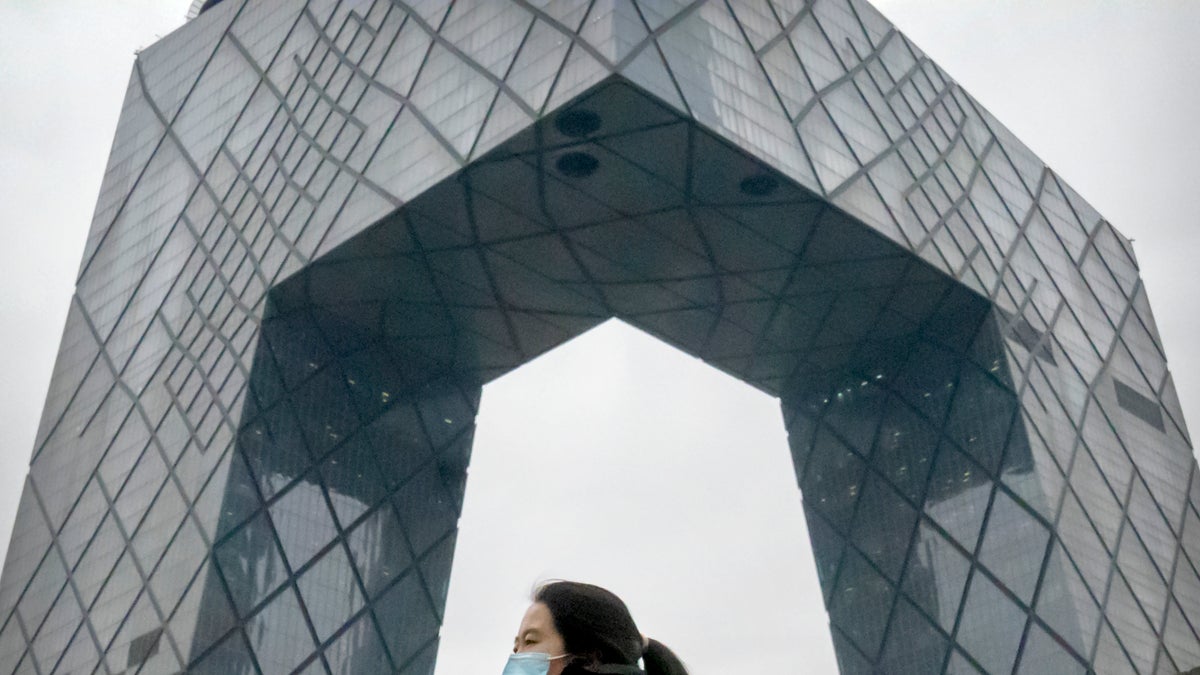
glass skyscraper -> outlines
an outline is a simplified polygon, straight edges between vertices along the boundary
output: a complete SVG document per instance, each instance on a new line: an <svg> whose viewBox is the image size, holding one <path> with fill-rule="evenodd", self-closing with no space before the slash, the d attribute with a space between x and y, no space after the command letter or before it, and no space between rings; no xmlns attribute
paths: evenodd
<svg viewBox="0 0 1200 675"><path fill-rule="evenodd" d="M196 3L197 17L137 56L83 259L0 585L0 673L432 673L482 384L615 316L780 399L842 673L1171 674L1200 666L1200 475L1130 243L864 0L410 0L212 0Z"/></svg>

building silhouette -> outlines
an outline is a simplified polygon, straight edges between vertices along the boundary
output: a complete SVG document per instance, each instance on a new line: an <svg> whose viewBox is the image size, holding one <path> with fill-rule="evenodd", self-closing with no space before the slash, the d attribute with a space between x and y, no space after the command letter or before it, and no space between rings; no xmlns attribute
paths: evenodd
<svg viewBox="0 0 1200 675"><path fill-rule="evenodd" d="M842 673L1175 673L1200 666L1200 475L1129 241L862 0L809 2L461 2L225 0L195 3L196 18L137 56L0 581L0 673L432 673L481 385L615 316L780 399Z"/></svg>

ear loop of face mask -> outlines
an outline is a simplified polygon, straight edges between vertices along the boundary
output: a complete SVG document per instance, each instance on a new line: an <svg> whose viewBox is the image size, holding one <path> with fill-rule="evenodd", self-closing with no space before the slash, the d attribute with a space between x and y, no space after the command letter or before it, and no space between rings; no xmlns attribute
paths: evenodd
<svg viewBox="0 0 1200 675"><path fill-rule="evenodd" d="M511 654L501 675L547 675L551 661L567 658L568 654L553 656L540 652L524 652Z"/></svg>

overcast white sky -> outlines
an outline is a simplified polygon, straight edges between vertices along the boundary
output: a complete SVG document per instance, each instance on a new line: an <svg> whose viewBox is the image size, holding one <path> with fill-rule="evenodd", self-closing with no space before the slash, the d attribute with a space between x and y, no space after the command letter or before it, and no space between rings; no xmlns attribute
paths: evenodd
<svg viewBox="0 0 1200 675"><path fill-rule="evenodd" d="M499 672L530 588L537 580L564 576L608 585L627 598L643 630L677 649L698 675L738 672L795 672L798 662L816 672L836 671L776 402L631 329L609 323L485 389L438 674ZM1196 257L1200 250L1200 131L1200 3L1178 0L1111 2L1096 0L878 0L878 7L1126 235L1132 236L1188 420L1200 421L1200 306ZM180 25L189 1L3 0L0 11L0 279L0 546L6 546L85 237L135 50Z"/></svg>

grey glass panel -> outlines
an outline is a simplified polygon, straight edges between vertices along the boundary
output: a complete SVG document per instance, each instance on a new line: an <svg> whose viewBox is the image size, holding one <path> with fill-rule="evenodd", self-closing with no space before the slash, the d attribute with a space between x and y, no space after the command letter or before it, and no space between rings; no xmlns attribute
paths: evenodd
<svg viewBox="0 0 1200 675"><path fill-rule="evenodd" d="M347 536L347 542L359 574L369 596L374 597L390 585L411 564L411 555L398 520L390 503L385 503L353 529Z"/></svg>
<svg viewBox="0 0 1200 675"><path fill-rule="evenodd" d="M74 669L85 668L90 664L96 662L99 656L91 636L81 622L71 642L62 655L56 667L63 672L70 672Z"/></svg>
<svg viewBox="0 0 1200 675"><path fill-rule="evenodd" d="M925 510L935 521L949 532L967 551L973 551L981 529L992 486L978 465L971 462L951 444L943 443L939 448L930 480Z"/></svg>
<svg viewBox="0 0 1200 675"><path fill-rule="evenodd" d="M864 380L866 386L856 383L834 393L832 404L827 409L822 422L830 427L863 455L867 455L875 439L877 425L885 407L886 393L869 380Z"/></svg>
<svg viewBox="0 0 1200 675"><path fill-rule="evenodd" d="M234 534L216 547L215 557L240 615L247 616L255 606L287 579L287 572L282 554L275 543L276 539L265 513L261 513Z"/></svg>
<svg viewBox="0 0 1200 675"><path fill-rule="evenodd" d="M1019 673L1060 673L1064 675L1085 673L1086 669L1081 663L1070 655L1037 624L1033 624L1025 642Z"/></svg>
<svg viewBox="0 0 1200 675"><path fill-rule="evenodd" d="M1108 624L1103 623L1101 629L1093 662L1102 663L1114 673L1139 673Z"/></svg>
<svg viewBox="0 0 1200 675"><path fill-rule="evenodd" d="M5 670L15 672L18 664L25 652L25 639L20 633L20 628L16 621L9 621L0 632L0 664Z"/></svg>
<svg viewBox="0 0 1200 675"><path fill-rule="evenodd" d="M263 609L246 623L246 632L263 673L291 673L313 649L310 633L293 589L289 587L270 601Z"/></svg>
<svg viewBox="0 0 1200 675"><path fill-rule="evenodd" d="M898 580L909 548L909 543L918 514L884 481L871 473L864 482L852 534L852 540L855 546L869 558L891 579Z"/></svg>
<svg viewBox="0 0 1200 675"><path fill-rule="evenodd" d="M186 660L192 662L204 655L218 641L224 638L229 631L237 625L238 618L229 602L215 569L215 564L209 562L204 564L179 606L179 610L174 618L173 625L180 627L174 631L181 643L181 650Z"/></svg>
<svg viewBox="0 0 1200 675"><path fill-rule="evenodd" d="M351 616L363 606L363 599L347 555L340 546L336 546L327 552L298 578L297 587L319 640L324 642L345 625Z"/></svg>
<svg viewBox="0 0 1200 675"><path fill-rule="evenodd" d="M1164 645L1176 665L1180 667L1189 667L1194 663L1200 664L1200 639L1196 639L1195 634L1184 618L1182 612L1176 604L1172 603L1168 611L1167 623L1164 629Z"/></svg>
<svg viewBox="0 0 1200 675"><path fill-rule="evenodd" d="M190 667L192 672L208 674L228 673L232 675L247 675L258 672L254 665L254 658L250 650L245 637L241 630L234 630L219 644Z"/></svg>
<svg viewBox="0 0 1200 675"><path fill-rule="evenodd" d="M53 547L43 559L37 571L18 604L18 608L23 619L28 625L39 626L61 593L66 590L67 572L57 551Z"/></svg>
<svg viewBox="0 0 1200 675"><path fill-rule="evenodd" d="M995 673L1011 672L1026 620L1025 614L985 576L976 571L972 578L958 632L958 641L974 658L990 672Z"/></svg>
<svg viewBox="0 0 1200 675"><path fill-rule="evenodd" d="M927 523L923 522L918 529L914 546L905 574L903 588L904 594L928 615L934 618L946 632L952 630L956 620L970 566L969 560L946 539Z"/></svg>
<svg viewBox="0 0 1200 675"><path fill-rule="evenodd" d="M1003 491L997 491L988 519L987 529L979 551L979 561L995 574L1000 580L1026 604L1031 603L1034 590L1040 574L1050 532L1028 512Z"/></svg>
<svg viewBox="0 0 1200 675"><path fill-rule="evenodd" d="M292 479L303 473L311 461L306 451L301 431L300 421L289 402L277 405L261 417L261 423L242 432L239 437L242 453L253 472L253 478L263 498L269 500Z"/></svg>
<svg viewBox="0 0 1200 675"><path fill-rule="evenodd" d="M347 628L325 652L325 658L332 672L350 675L371 675L375 673L386 672L393 669L370 614L365 614Z"/></svg>
<svg viewBox="0 0 1200 675"><path fill-rule="evenodd" d="M386 486L382 482L374 451L366 434L360 431L332 452L322 465L321 472L322 483L327 487L327 495L333 507L333 515L343 528L354 522L367 510L384 499L387 494ZM352 492L348 494L337 488L347 489L349 484L353 484Z"/></svg>
<svg viewBox="0 0 1200 675"><path fill-rule="evenodd" d="M952 397L958 368L957 357L953 354L937 348L926 343L919 343L914 347L907 365L892 386L901 396L934 423L940 426Z"/></svg>
<svg viewBox="0 0 1200 675"><path fill-rule="evenodd" d="M906 600L900 600L890 621L889 634L880 665L886 672L907 673L928 673L940 671L949 645L947 638L932 625Z"/></svg>
<svg viewBox="0 0 1200 675"><path fill-rule="evenodd" d="M994 476L998 473L1002 453L1008 440L1009 430L1015 410L1015 397L980 370L973 367L964 367L961 372L956 389L954 401L946 429L950 437L954 441Z"/></svg>
<svg viewBox="0 0 1200 675"><path fill-rule="evenodd" d="M421 580L415 572L410 572L374 603L374 613L382 630L389 653L397 664L407 662L435 645L439 620L429 605L428 596L421 586Z"/></svg>
<svg viewBox="0 0 1200 675"><path fill-rule="evenodd" d="M390 407L365 429L372 449L377 459L382 478L392 487L410 477L433 456L414 406L401 403Z"/></svg>
<svg viewBox="0 0 1200 675"><path fill-rule="evenodd" d="M401 523L415 554L420 555L453 530L457 520L457 510L436 468L430 467L417 473L399 488L394 498Z"/></svg>
<svg viewBox="0 0 1200 675"><path fill-rule="evenodd" d="M952 655L945 672L951 675L979 675L982 671L977 668L960 652L956 650Z"/></svg>
<svg viewBox="0 0 1200 675"><path fill-rule="evenodd" d="M1099 607L1070 560L1059 545L1053 545L1047 564L1043 584L1037 600L1036 611L1049 627L1056 634L1080 656L1089 653L1100 618Z"/></svg>
<svg viewBox="0 0 1200 675"><path fill-rule="evenodd" d="M1119 405L1147 423L1161 431L1165 430L1161 407L1154 401L1139 393L1131 387L1118 380L1113 379Z"/></svg>
<svg viewBox="0 0 1200 675"><path fill-rule="evenodd" d="M311 474L297 482L268 508L274 529L292 570L296 570L308 563L310 559L336 536L335 526L329 512L322 487Z"/></svg>
<svg viewBox="0 0 1200 675"><path fill-rule="evenodd" d="M833 585L845 546L845 538L830 527L825 519L806 505L805 512L819 580L821 584L824 598L827 606L830 601Z"/></svg>
<svg viewBox="0 0 1200 675"><path fill-rule="evenodd" d="M864 657L858 649L837 627L833 625L832 630L834 646L836 651L839 667L839 672L843 674L868 675L873 672L871 661Z"/></svg>
<svg viewBox="0 0 1200 675"><path fill-rule="evenodd" d="M896 396L889 400L879 431L872 462L888 479L898 489L913 502L919 503L923 501L927 477L932 466L938 437L934 429L919 415Z"/></svg>
<svg viewBox="0 0 1200 675"><path fill-rule="evenodd" d="M817 433L802 485L806 498L806 504L831 520L835 527L843 531L848 530L864 467L863 462L831 433L823 429Z"/></svg>
<svg viewBox="0 0 1200 675"><path fill-rule="evenodd" d="M240 452L232 452L229 460L225 485L215 481L209 484L202 496L202 500L213 500L220 504L214 536L218 540L223 538L260 510L262 505L254 478L247 467L247 463ZM262 430L262 426L251 426L248 431L257 436L258 431ZM254 445L248 446L253 451Z"/></svg>
<svg viewBox="0 0 1200 675"><path fill-rule="evenodd" d="M887 620L885 613L880 611L881 601L891 596L890 587L884 578L859 554L851 550L845 555L830 603L830 616L832 621L849 636L856 646L866 654L875 655L880 647Z"/></svg>

